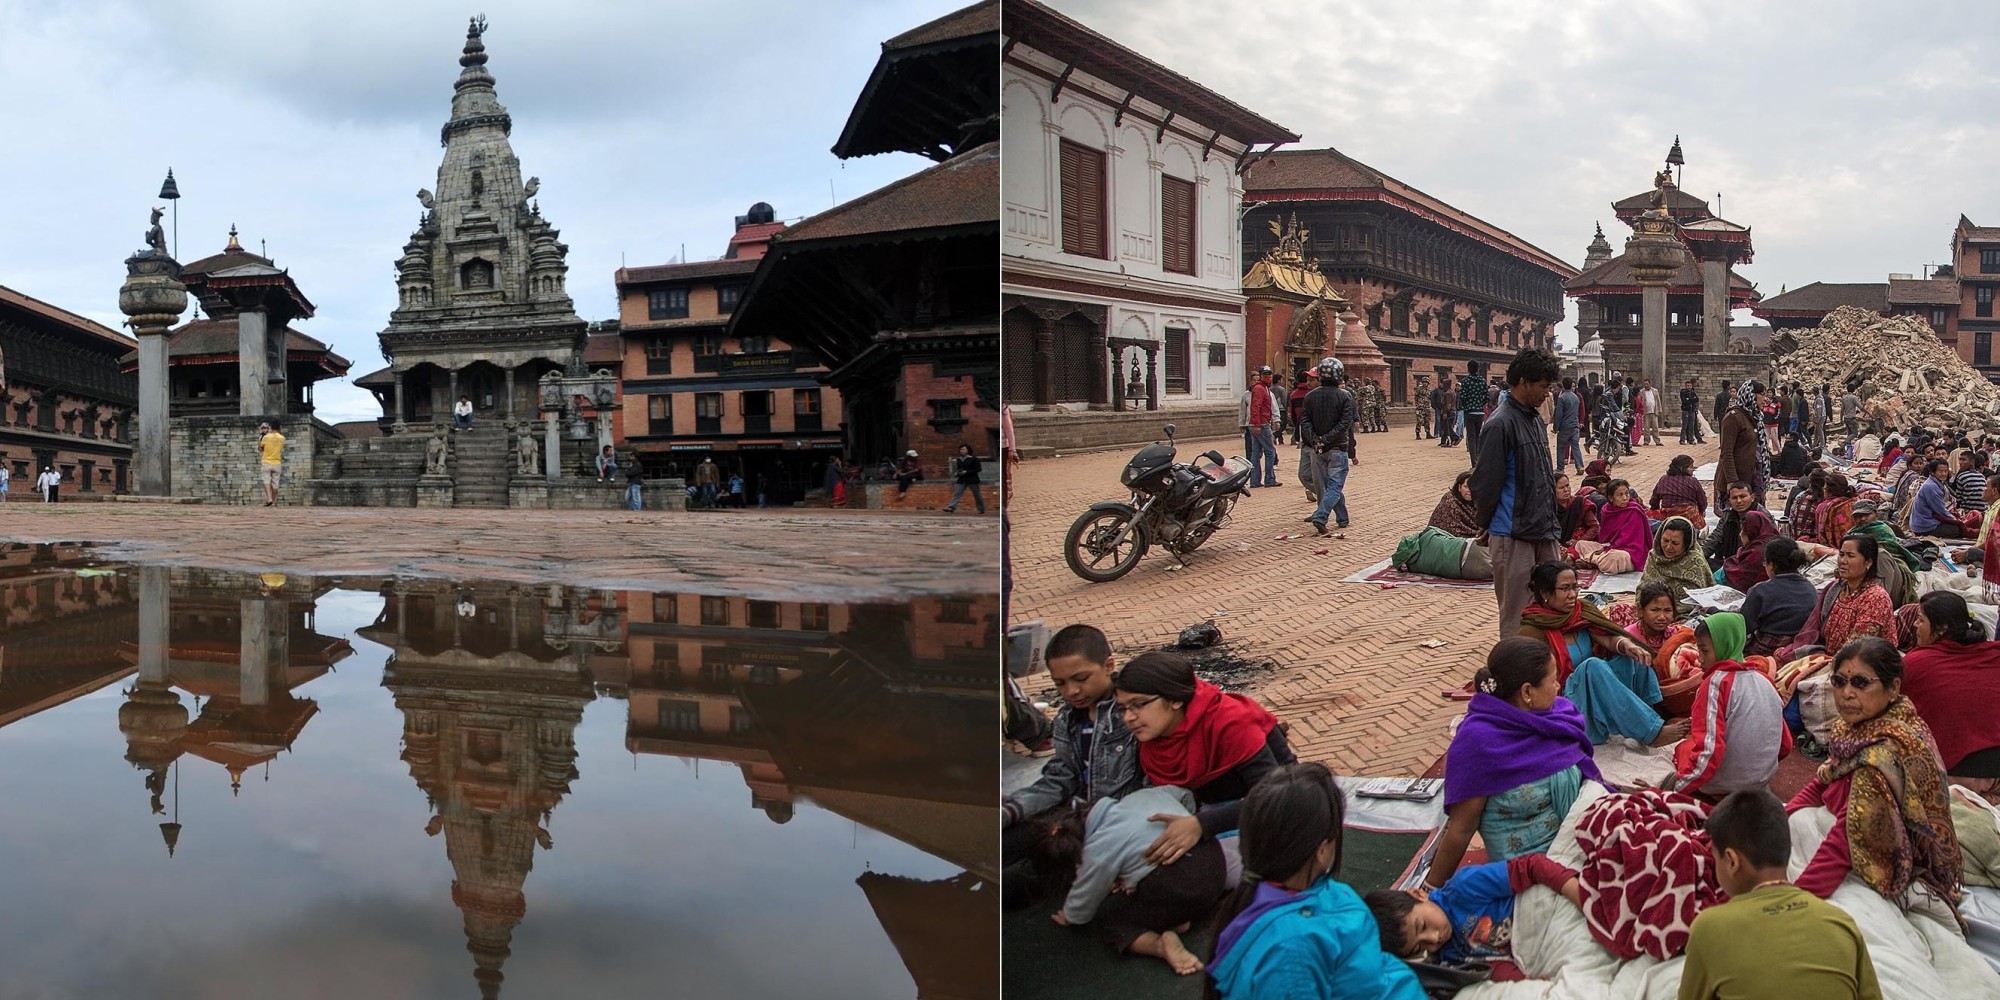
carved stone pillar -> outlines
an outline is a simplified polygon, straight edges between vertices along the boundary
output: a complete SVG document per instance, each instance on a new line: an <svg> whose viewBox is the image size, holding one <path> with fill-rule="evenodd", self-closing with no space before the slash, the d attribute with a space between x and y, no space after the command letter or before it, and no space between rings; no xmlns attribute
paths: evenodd
<svg viewBox="0 0 2000 1000"><path fill-rule="evenodd" d="M241 309L238 314L238 380L239 416L268 416L267 384L271 375L267 345L269 321L266 311L261 306Z"/></svg>
<svg viewBox="0 0 2000 1000"><path fill-rule="evenodd" d="M170 493L169 389L167 333L187 306L187 292L178 280L179 264L156 250L142 252L127 259L128 276L120 290L119 304L139 342L139 372L138 407L139 439L135 457L138 464L139 494L164 497Z"/></svg>
<svg viewBox="0 0 2000 1000"><path fill-rule="evenodd" d="M515 375L515 369L511 365L504 370L504 391L502 411L502 419L511 422L514 416Z"/></svg>
<svg viewBox="0 0 2000 1000"><path fill-rule="evenodd" d="M393 429L399 431L405 426L407 411L406 407L404 390L407 372L398 371L393 373L393 407L392 419Z"/></svg>

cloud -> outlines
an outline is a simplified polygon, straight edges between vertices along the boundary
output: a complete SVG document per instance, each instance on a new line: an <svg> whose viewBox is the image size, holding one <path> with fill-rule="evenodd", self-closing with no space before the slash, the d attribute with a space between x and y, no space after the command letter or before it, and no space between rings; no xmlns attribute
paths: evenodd
<svg viewBox="0 0 2000 1000"><path fill-rule="evenodd" d="M1684 186L1705 199L1721 192L1723 216L1754 228L1757 254L1741 272L1768 294L1814 280L1866 281L1944 261L1951 229L1961 211L1978 221L2000 218L2000 199L1985 182L1985 164L2000 156L2000 133L1989 112L2000 90L1990 69L1999 53L1991 33L1914 31L1906 9L1858 2L1738 4L1712 0L1665 6L1538 0L1500 5L1467 0L1422 3L1233 7L1185 1L1055 0L1055 6L1095 29L1303 135L1299 148L1332 146L1579 265L1596 221L1616 243L1626 232L1612 218L1608 203L1645 189L1676 134L1687 152ZM1984 7L1958 1L1924 8L1925 25L1980 24Z"/></svg>
<svg viewBox="0 0 2000 1000"><path fill-rule="evenodd" d="M147 212L169 165L180 183L179 256L187 261L220 249L233 222L253 249L264 243L319 308L300 328L355 361L354 376L382 365L376 337L396 303L392 265L418 219L417 188L436 186L439 126L446 120L468 8L381 0L247 7L213 0L151 5L127 0L0 0L0 115L12 138L0 168L0 283L117 327L121 260L141 245ZM482 0L490 21L487 48L524 172L543 178L542 208L571 247L569 286L580 316L594 320L616 315L612 272L620 265L720 256L737 213L766 200L786 219L809 215L920 169L929 161L898 153L841 163L828 152L877 57L880 41L961 6L956 0L897 0L854 6L775 0L711 7L615 0L560 6ZM316 392L321 417L330 421L378 416L372 397L351 385L323 383Z"/></svg>

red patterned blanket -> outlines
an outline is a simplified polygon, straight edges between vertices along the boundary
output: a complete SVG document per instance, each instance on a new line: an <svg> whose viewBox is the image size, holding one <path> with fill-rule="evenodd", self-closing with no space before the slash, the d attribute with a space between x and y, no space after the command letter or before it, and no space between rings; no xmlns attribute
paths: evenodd
<svg viewBox="0 0 2000 1000"><path fill-rule="evenodd" d="M1580 873L1583 910L1593 938L1621 959L1631 960L1643 954L1664 960L1684 951L1692 922L1703 909L1724 899L1715 879L1707 835L1703 828L1709 810L1707 805L1680 793L1648 790L1605 796L1587 807L1576 833L1585 860Z"/></svg>

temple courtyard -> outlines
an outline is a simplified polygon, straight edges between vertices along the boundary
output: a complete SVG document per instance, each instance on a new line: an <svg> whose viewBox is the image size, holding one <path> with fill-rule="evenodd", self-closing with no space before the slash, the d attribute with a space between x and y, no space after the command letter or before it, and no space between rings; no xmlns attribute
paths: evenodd
<svg viewBox="0 0 2000 1000"><path fill-rule="evenodd" d="M1420 776L1439 761L1448 743L1448 725L1464 706L1441 695L1468 682L1495 641L1497 611L1490 589L1479 591L1339 582L1390 555L1401 537L1420 531L1457 473L1470 466L1465 448L1440 449L1405 425L1358 437L1359 466L1351 471L1346 490L1352 521L1343 538L1318 538L1302 519L1313 511L1297 478L1297 447L1282 446L1278 488L1256 489L1237 506L1233 520L1177 571L1172 557L1156 548L1125 578L1105 584L1089 584L1067 570L1060 547L1071 521L1092 502L1121 499L1117 476L1136 447L1034 460L1020 466L1012 516L1013 622L1043 619L1051 631L1079 621L1103 628L1120 658L1171 645L1183 627L1210 619L1218 625L1229 654L1270 668L1254 672L1248 689L1291 726L1290 742L1303 759L1324 761L1339 774L1378 776ZM1675 454L1688 453L1701 465L1715 458L1714 437L1708 445L1644 447L1613 469L1645 497ZM1178 442L1182 460L1212 448L1231 456L1243 452L1241 438ZM1023 680L1031 696L1042 701L1051 693L1044 674ZM1434 649L1419 645L1433 639L1446 644Z"/></svg>
<svg viewBox="0 0 2000 1000"><path fill-rule="evenodd" d="M0 543L87 542L102 543L105 558L236 571L486 579L520 583L556 582L601 588L696 592L771 600L878 601L942 594L991 593L997 588L998 527L994 518L833 510L752 510L677 512L257 507L107 503L38 503L18 496L0 508Z"/></svg>

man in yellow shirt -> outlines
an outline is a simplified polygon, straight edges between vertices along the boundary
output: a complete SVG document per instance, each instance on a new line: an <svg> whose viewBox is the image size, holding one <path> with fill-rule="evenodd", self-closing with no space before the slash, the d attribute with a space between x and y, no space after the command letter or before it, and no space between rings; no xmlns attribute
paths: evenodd
<svg viewBox="0 0 2000 1000"><path fill-rule="evenodd" d="M1733 792L1714 809L1706 823L1719 884L1731 899L1702 911L1691 926L1678 1000L1748 1000L1777 997L1880 999L1882 995L1864 939L1848 913L1787 882L1790 835L1784 804L1764 788Z"/></svg>
<svg viewBox="0 0 2000 1000"><path fill-rule="evenodd" d="M259 425L260 436L257 444L260 461L260 476L266 495L264 506L269 507L275 504L281 477L285 439L274 423L267 421Z"/></svg>

